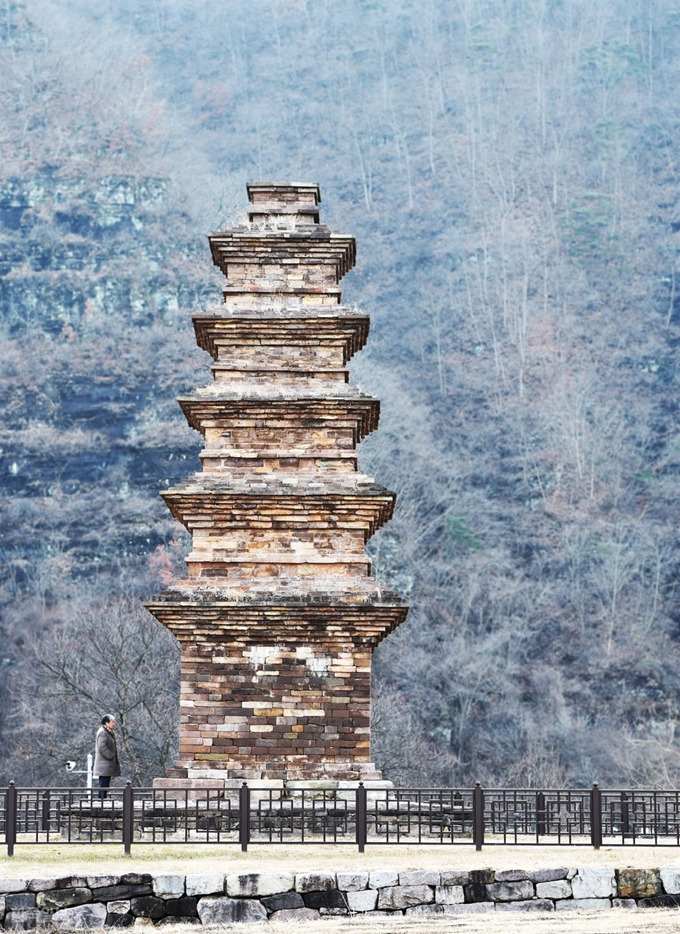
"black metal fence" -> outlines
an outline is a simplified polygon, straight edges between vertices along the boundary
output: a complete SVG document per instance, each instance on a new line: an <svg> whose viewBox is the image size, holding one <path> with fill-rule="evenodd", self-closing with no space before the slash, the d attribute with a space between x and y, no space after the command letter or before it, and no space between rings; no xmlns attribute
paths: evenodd
<svg viewBox="0 0 680 934"><path fill-rule="evenodd" d="M639 845L680 846L680 792L647 790L603 791L596 785L586 790L557 790L475 789L368 789L363 785L333 790L266 788L244 784L239 788L134 788L128 783L124 788L112 789L102 801L95 791L76 789L18 789L13 784L0 792L0 831L11 857L16 846L56 843L122 844L128 854L133 843L194 844L204 843L240 845L242 850L254 844L356 844L361 852L370 844L469 844L479 850L485 845L577 845L588 846Z"/></svg>

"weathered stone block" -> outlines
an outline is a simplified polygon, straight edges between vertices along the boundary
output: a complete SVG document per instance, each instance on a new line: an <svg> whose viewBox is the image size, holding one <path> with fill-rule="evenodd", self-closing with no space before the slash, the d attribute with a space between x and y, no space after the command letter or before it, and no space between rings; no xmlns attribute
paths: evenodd
<svg viewBox="0 0 680 934"><path fill-rule="evenodd" d="M362 769L362 780L367 792L367 804L372 805L378 802L382 802L386 800L386 792L394 787L392 781L380 779L380 773L376 772L376 779L368 779ZM338 800L345 800L353 803L355 799L357 781L346 781L340 780L338 783L338 789L337 796Z"/></svg>
<svg viewBox="0 0 680 934"><path fill-rule="evenodd" d="M52 924L58 928L74 929L81 928L97 928L105 926L107 914L106 905L99 903L94 903L65 908L55 912L51 918Z"/></svg>
<svg viewBox="0 0 680 934"><path fill-rule="evenodd" d="M223 797L224 781L217 776L211 779L197 779L193 778L178 791L177 786L177 780L170 778L155 778L153 784L156 789L168 789L163 796L164 801L214 801Z"/></svg>
<svg viewBox="0 0 680 934"><path fill-rule="evenodd" d="M519 869L511 869L509 870L495 871L495 882L499 883L502 882L514 882L523 881L528 878L526 871Z"/></svg>
<svg viewBox="0 0 680 934"><path fill-rule="evenodd" d="M614 870L605 868L579 868L577 873L572 880L572 888L574 899L599 899L616 895L616 884Z"/></svg>
<svg viewBox="0 0 680 934"><path fill-rule="evenodd" d="M346 894L336 889L325 891L315 891L306 893L302 896L306 907L312 908L317 910L326 909L347 909L347 903Z"/></svg>
<svg viewBox="0 0 680 934"><path fill-rule="evenodd" d="M91 889L107 887L121 884L123 878L119 875L98 875L96 876L86 876L86 887ZM54 886L48 886L45 888L50 888L61 887L54 884Z"/></svg>
<svg viewBox="0 0 680 934"><path fill-rule="evenodd" d="M106 904L108 914L117 915L124 915L130 912L131 903L129 899L125 900L121 900L110 902Z"/></svg>
<svg viewBox="0 0 680 934"><path fill-rule="evenodd" d="M130 885L146 885L151 886L152 882L152 875L147 873L139 873L132 872L123 874L120 878L120 883ZM74 885L78 884L83 886L84 882L77 882L74 881L70 884Z"/></svg>
<svg viewBox="0 0 680 934"><path fill-rule="evenodd" d="M26 890L28 886L28 880L20 879L0 878L0 894L22 892Z"/></svg>
<svg viewBox="0 0 680 934"><path fill-rule="evenodd" d="M306 907L302 895L295 892L286 892L286 893L265 897L261 899L262 903L270 914L271 913L282 910L289 910Z"/></svg>
<svg viewBox="0 0 680 934"><path fill-rule="evenodd" d="M350 911L358 913L372 911L377 907L378 899L378 891L374 889L365 889L358 891L348 891L346 895L347 906Z"/></svg>
<svg viewBox="0 0 680 934"><path fill-rule="evenodd" d="M117 885L105 886L99 888L97 887L92 889L92 900L95 902L105 902L147 895L151 895L153 890L151 884L121 884Z"/></svg>
<svg viewBox="0 0 680 934"><path fill-rule="evenodd" d="M680 894L680 867L661 867L659 871L661 880L666 894Z"/></svg>
<svg viewBox="0 0 680 934"><path fill-rule="evenodd" d="M616 880L618 896L625 898L633 898L652 897L663 894L662 882L659 870L653 869L632 869L628 868L616 871Z"/></svg>
<svg viewBox="0 0 680 934"><path fill-rule="evenodd" d="M79 887L75 888L54 889L40 892L35 896L37 907L47 910L60 909L88 903L92 901L92 891L88 888L84 888Z"/></svg>
<svg viewBox="0 0 680 934"><path fill-rule="evenodd" d="M488 900L487 889L485 883L471 883L464 886L464 897L465 903L470 903L483 902Z"/></svg>
<svg viewBox="0 0 680 934"><path fill-rule="evenodd" d="M405 909L405 915L411 916L428 915L444 915L444 906L439 904L426 904L424 905L419 905Z"/></svg>
<svg viewBox="0 0 680 934"><path fill-rule="evenodd" d="M524 900L533 898L534 894L534 888L532 883L527 880L520 882L503 882L488 884L485 886L486 890L487 900L491 900L499 902L503 902Z"/></svg>
<svg viewBox="0 0 680 934"><path fill-rule="evenodd" d="M369 872L337 872L337 888L343 891L357 891L366 889L368 885Z"/></svg>
<svg viewBox="0 0 680 934"><path fill-rule="evenodd" d="M542 869L528 872L528 878L535 883L543 883L567 879L568 869L564 868L558 868L556 869Z"/></svg>
<svg viewBox="0 0 680 934"><path fill-rule="evenodd" d="M71 875L59 878L58 877L55 888L73 888L84 887L91 888L87 882L87 877L82 875ZM146 881L150 881L151 877L146 875ZM122 876L121 881L126 881Z"/></svg>
<svg viewBox="0 0 680 934"><path fill-rule="evenodd" d="M680 895L672 895L669 894L647 898L642 898L637 903L639 908L676 908L680 907Z"/></svg>
<svg viewBox="0 0 680 934"><path fill-rule="evenodd" d="M462 885L442 885L435 888L435 899L436 903L444 905L460 904L464 903L464 889Z"/></svg>
<svg viewBox="0 0 680 934"><path fill-rule="evenodd" d="M130 913L111 913L107 913L105 925L107 927L125 927L134 926L137 921L148 919L137 919ZM167 919L162 919L157 923L161 924Z"/></svg>
<svg viewBox="0 0 680 934"><path fill-rule="evenodd" d="M421 884L436 886L440 884L440 872L432 870L411 870L399 873L399 885L402 886L423 885Z"/></svg>
<svg viewBox="0 0 680 934"><path fill-rule="evenodd" d="M185 875L159 875L154 877L152 886L155 895L161 897L179 897L184 894L185 880Z"/></svg>
<svg viewBox="0 0 680 934"><path fill-rule="evenodd" d="M158 920L167 914L165 899L150 895L137 897L131 899L131 913L136 917L147 918Z"/></svg>
<svg viewBox="0 0 680 934"><path fill-rule="evenodd" d="M398 875L397 871L387 870L370 871L368 884L370 888L380 889L386 887L398 885Z"/></svg>
<svg viewBox="0 0 680 934"><path fill-rule="evenodd" d="M321 871L317 872L312 872L298 873L295 877L295 890L300 893L319 891L328 891L336 888L336 878L334 873L324 872Z"/></svg>
<svg viewBox="0 0 680 934"><path fill-rule="evenodd" d="M440 873L441 879L440 884L443 886L463 886L470 883L470 875L468 871L454 870L447 870Z"/></svg>
<svg viewBox="0 0 680 934"><path fill-rule="evenodd" d="M548 899L540 899L539 898L521 901L498 902L496 906L496 912L503 911L507 912L512 911L518 911L527 912L540 911L544 912L549 911L555 911L554 903Z"/></svg>
<svg viewBox="0 0 680 934"><path fill-rule="evenodd" d="M242 922L251 922L266 921L267 917L266 909L259 901L244 899L234 899L227 897L206 897L200 899L198 903L198 915L203 925Z"/></svg>
<svg viewBox="0 0 680 934"><path fill-rule="evenodd" d="M556 900L560 899L571 898L573 893L571 883L565 879L546 882L540 882L536 884L536 894L538 898L548 898Z"/></svg>
<svg viewBox="0 0 680 934"><path fill-rule="evenodd" d="M27 884L28 891L37 892L54 889L58 887L58 880L55 878L50 878L48 879L33 879Z"/></svg>
<svg viewBox="0 0 680 934"><path fill-rule="evenodd" d="M612 908L622 908L626 909L637 910L638 906L635 899L619 898L612 898Z"/></svg>
<svg viewBox="0 0 680 934"><path fill-rule="evenodd" d="M198 901L196 897L188 896L182 896L178 898L169 898L165 900L166 911L168 916L179 918L194 918L198 917L197 906Z"/></svg>
<svg viewBox="0 0 680 934"><path fill-rule="evenodd" d="M35 893L23 893L9 894L5 896L5 901L6 911L21 911L36 908L37 902L37 897Z"/></svg>
<svg viewBox="0 0 680 934"><path fill-rule="evenodd" d="M396 886L379 889L378 908L390 910L403 909L415 906L415 905L432 903L434 899L434 891L429 885L415 885L411 886Z"/></svg>
<svg viewBox="0 0 680 934"><path fill-rule="evenodd" d="M562 900L555 902L555 907L558 911L565 910L585 910L590 911L603 910L611 908L611 901L607 898L583 898L581 899L572 899Z"/></svg>
<svg viewBox="0 0 680 934"><path fill-rule="evenodd" d="M185 882L185 890L187 895L191 896L212 895L224 892L224 887L225 879L223 874L187 874Z"/></svg>
<svg viewBox="0 0 680 934"><path fill-rule="evenodd" d="M37 909L27 909L29 910L7 911L5 915L4 924L4 930L31 930L49 923L52 917L50 913L41 911Z"/></svg>
<svg viewBox="0 0 680 934"><path fill-rule="evenodd" d="M268 896L291 891L295 886L295 876L291 873L261 872L263 873L232 874L227 876L226 883L226 894L232 897L255 897Z"/></svg>

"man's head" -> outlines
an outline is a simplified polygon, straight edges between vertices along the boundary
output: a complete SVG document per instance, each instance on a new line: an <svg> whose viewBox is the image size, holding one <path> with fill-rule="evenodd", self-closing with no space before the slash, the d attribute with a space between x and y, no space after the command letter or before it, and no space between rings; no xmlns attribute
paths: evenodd
<svg viewBox="0 0 680 934"><path fill-rule="evenodd" d="M100 723L110 730L115 730L116 725L113 716L107 714L103 716Z"/></svg>

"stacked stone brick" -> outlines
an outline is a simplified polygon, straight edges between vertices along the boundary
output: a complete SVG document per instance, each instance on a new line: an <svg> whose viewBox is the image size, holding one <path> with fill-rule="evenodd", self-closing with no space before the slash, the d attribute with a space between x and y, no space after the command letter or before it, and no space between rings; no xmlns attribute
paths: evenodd
<svg viewBox="0 0 680 934"><path fill-rule="evenodd" d="M549 912L569 910L643 909L677 907L680 902L680 871L676 866L653 869L584 868L525 870L350 870L335 872L257 872L194 874L128 874L101 876L85 875L36 879L0 878L0 926L7 930L26 930L38 927L47 930L179 923L226 924L239 922L315 920L325 916L369 915L410 916L486 914L492 912Z"/></svg>
<svg viewBox="0 0 680 934"><path fill-rule="evenodd" d="M408 608L372 578L364 544L391 517L396 496L357 470L356 445L378 425L379 402L348 385L347 363L366 341L369 322L365 315L341 305L340 279L355 263L355 241L319 223L319 186L249 184L249 223L209 236L213 259L228 279L221 304L193 318L198 344L214 357L212 384L178 400L190 424L205 436L201 471L162 495L173 514L192 533L193 547L187 559L188 576L147 605L153 614L176 635L182 646L180 757L170 777L203 778L221 773L231 778L304 779L379 779L370 760L370 655L377 644L404 619Z"/></svg>

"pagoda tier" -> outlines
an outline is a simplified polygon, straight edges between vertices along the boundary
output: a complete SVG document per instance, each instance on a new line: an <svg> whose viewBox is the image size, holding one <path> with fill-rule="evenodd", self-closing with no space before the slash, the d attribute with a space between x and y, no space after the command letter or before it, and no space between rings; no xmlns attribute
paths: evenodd
<svg viewBox="0 0 680 934"><path fill-rule="evenodd" d="M368 336L369 318L341 306L330 307L310 305L305 307L280 307L247 308L221 308L194 317L193 321L198 345L220 361L238 361L240 369L247 370L263 361L270 366L280 359L281 369L292 372L308 367L309 363L342 366L363 347Z"/></svg>
<svg viewBox="0 0 680 934"><path fill-rule="evenodd" d="M357 471L356 445L378 425L379 403L348 384L347 362L367 341L369 318L340 304L339 279L355 264L354 238L336 234L319 223L319 186L250 184L249 224L210 235L212 257L228 279L223 303L193 317L197 343L213 357L213 383L178 400L190 425L203 434L202 471L162 494L170 510L192 535L193 547L186 559L189 575L146 605L176 636L182 647L180 758L172 775L205 776L207 770L230 777L337 778L376 777L370 758L370 673L372 649L406 617L407 607L371 578L365 543L393 514L395 495Z"/></svg>
<svg viewBox="0 0 680 934"><path fill-rule="evenodd" d="M407 608L376 592L355 603L335 603L321 593L309 603L272 597L268 604L261 593L253 603L229 601L216 591L192 595L181 588L165 593L163 601L148 605L155 616L165 624L182 644L182 670L180 748L179 768L194 776L207 768L223 769L228 776L305 778L331 777L349 779L377 777L369 765L371 653L374 647L406 617Z"/></svg>

